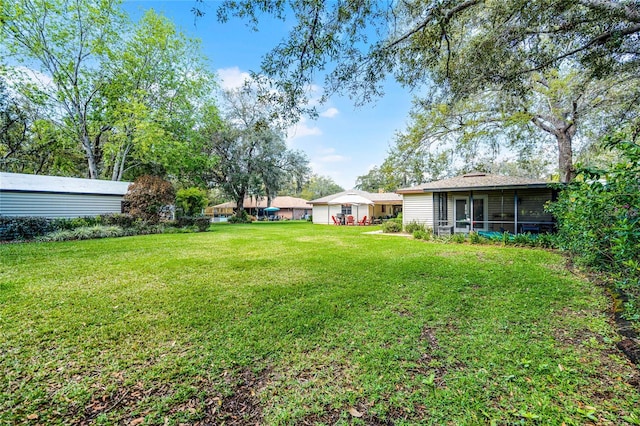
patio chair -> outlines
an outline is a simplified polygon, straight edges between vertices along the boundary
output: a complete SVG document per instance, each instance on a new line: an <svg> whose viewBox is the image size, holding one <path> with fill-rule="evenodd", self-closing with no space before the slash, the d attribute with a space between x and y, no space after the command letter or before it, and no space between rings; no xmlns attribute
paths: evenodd
<svg viewBox="0 0 640 426"><path fill-rule="evenodd" d="M362 220L360 221L358 221L358 225L359 225L363 226L368 224L367 221L367 216L364 216Z"/></svg>
<svg viewBox="0 0 640 426"><path fill-rule="evenodd" d="M353 216L349 215L347 218L346 224L349 225L355 225L354 218Z"/></svg>
<svg viewBox="0 0 640 426"><path fill-rule="evenodd" d="M334 217L336 216L331 216L333 221L334 225L340 225L340 222Z"/></svg>

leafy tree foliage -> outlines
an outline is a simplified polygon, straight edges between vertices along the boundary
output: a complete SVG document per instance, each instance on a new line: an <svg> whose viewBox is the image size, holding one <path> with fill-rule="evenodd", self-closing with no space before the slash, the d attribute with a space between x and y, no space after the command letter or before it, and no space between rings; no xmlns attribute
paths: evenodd
<svg viewBox="0 0 640 426"><path fill-rule="evenodd" d="M528 1L488 2L480 0L420 0L401 2L382 2L269 1L256 3L247 1L226 1L217 14L222 21L234 16L246 19L257 25L260 14L269 13L283 20L290 9L297 20L289 35L263 61L263 72L276 80L292 99L289 103L305 103L305 88L314 82L320 72L325 72L325 96L342 90L355 97L357 102L364 102L381 95L384 78L390 74L408 87L419 88L426 84L437 88L439 97L419 106L430 126L416 123L416 128L431 130L429 138L436 138L446 129L445 142L462 143L467 154L475 159L479 151L473 147L481 143L484 154L495 154L497 142L506 143L514 133L511 122L535 126L556 140L561 181L570 181L574 175L572 143L579 126L585 125L584 107L591 107L598 111L610 111L600 101L608 96L592 98L594 84L615 77L637 76L639 60L637 38L640 31L640 11L635 3L609 0ZM564 86L548 81L555 69ZM540 100L549 100L547 111L542 111ZM568 66L577 71L573 76L563 73ZM632 96L637 98L638 90L634 86ZM457 153L461 147L448 146Z"/></svg>
<svg viewBox="0 0 640 426"><path fill-rule="evenodd" d="M175 191L173 185L169 182L160 177L156 176L145 175L138 178L130 185L127 193L124 198L125 201L128 205L128 213L135 217L151 223L158 223L167 212L167 207L173 203L175 199Z"/></svg>
<svg viewBox="0 0 640 426"><path fill-rule="evenodd" d="M558 220L558 237L561 247L573 253L580 263L614 274L619 285L636 297L640 299L640 144L619 135L608 138L607 146L619 150L622 160L606 169L581 169L576 179L563 190L557 203L553 204L551 209Z"/></svg>
<svg viewBox="0 0 640 426"><path fill-rule="evenodd" d="M307 200L312 200L324 197L325 196L337 193L344 191L344 189L336 183L330 177L313 174L303 188L300 194L300 197Z"/></svg>
<svg viewBox="0 0 640 426"><path fill-rule="evenodd" d="M519 162L526 163L542 151L556 151L561 181L568 182L575 176L574 163L575 142L580 140L584 146L590 140L597 140L602 133L623 125L637 110L637 100L640 93L638 76L626 74L597 81L575 69L567 67L564 71L549 70L544 73L530 73L525 92L507 92L493 85L482 91L454 101L449 94L435 94L431 98L416 102L408 130L402 136L405 149L412 147L414 151L426 148L447 146L459 162L480 170L478 163L486 164L499 155L504 146L518 153Z"/></svg>
<svg viewBox="0 0 640 426"><path fill-rule="evenodd" d="M439 85L445 84L455 93L464 93L484 88L488 84L498 84L514 88L530 72L558 66L562 60L569 58L579 62L599 76L614 73L624 69L636 69L638 65L637 35L640 31L640 12L635 4L610 0L572 0L560 2L550 0L495 2L476 0L420 0L400 2L358 1L326 1L271 0L256 2L249 0L227 0L218 9L218 19L224 22L233 17L244 19L257 29L261 15L267 14L283 20L294 16L296 21L289 33L263 60L263 71L278 81L281 88L293 97L304 96L304 88L313 84L318 72L327 70L325 84L326 94L342 89L356 95L362 102L382 93L381 84L389 73L399 81L413 87L432 80Z"/></svg>
<svg viewBox="0 0 640 426"><path fill-rule="evenodd" d="M380 189L386 189L387 185L386 183L385 176L382 172L379 167L375 166L366 174L357 177L355 187L357 189L370 192L376 192Z"/></svg>
<svg viewBox="0 0 640 426"><path fill-rule="evenodd" d="M176 194L176 207L180 210L183 215L192 217L201 215L203 209L207 206L208 202L207 192L199 188L193 187L178 190Z"/></svg>
<svg viewBox="0 0 640 426"><path fill-rule="evenodd" d="M86 156L89 178L99 178L99 166L102 159L102 135L107 129L94 121L94 115L101 110L96 97L106 80L105 70L101 65L107 58L109 47L117 44L118 36L122 30L123 16L114 0L51 1L35 0L17 0L13 2L3 2L1 12L3 42L11 52L28 63L34 60L51 79L51 88L27 83L20 90L33 101L47 104L53 111L60 110L65 115L58 120L60 125L81 144Z"/></svg>
<svg viewBox="0 0 640 426"><path fill-rule="evenodd" d="M73 144L51 121L41 117L37 108L31 106L16 96L9 93L3 80L0 80L0 169L7 172L37 174L73 175L78 166L82 163L83 157L76 152Z"/></svg>
<svg viewBox="0 0 640 426"><path fill-rule="evenodd" d="M214 87L212 75L206 70L203 57L197 54L200 50L199 41L184 37L170 20L150 10L146 12L135 27L135 31L122 48L113 52L111 60L107 65L109 72L109 82L101 92L102 98L106 105L105 119L111 128L108 140L105 145L105 169L110 172L111 180L121 180L127 170L143 165L147 168L155 166L166 174L177 176L192 168L193 163L200 164L204 161L201 157L204 140L195 130L199 119L204 119L203 113L214 119L208 98Z"/></svg>
<svg viewBox="0 0 640 426"><path fill-rule="evenodd" d="M205 139L196 131L205 115L210 119L213 102L209 97L214 86L212 75L206 71L198 43L178 32L172 22L150 10L135 25L126 18L117 0L17 0L0 3L0 49L17 61L35 69L25 71L25 67L8 67L14 87L28 103L30 109L39 109L40 118L50 123L45 127L56 131L56 141L65 140L64 150L55 151L55 160L70 165L76 161L58 160L68 153L69 148L80 148L87 166L73 170L73 174L93 178L132 179L146 172L171 176L176 179L193 179L194 170L209 165L203 151Z"/></svg>
<svg viewBox="0 0 640 426"><path fill-rule="evenodd" d="M227 109L225 127L211 133L210 154L218 161L211 174L212 181L237 203L237 215L242 215L244 211L244 199L248 196L266 196L270 206L270 200L275 197L284 183L296 178L302 183L309 172L308 160L303 153L287 150L282 131L275 125L270 123L269 105L262 102L251 86L226 92L225 96Z"/></svg>

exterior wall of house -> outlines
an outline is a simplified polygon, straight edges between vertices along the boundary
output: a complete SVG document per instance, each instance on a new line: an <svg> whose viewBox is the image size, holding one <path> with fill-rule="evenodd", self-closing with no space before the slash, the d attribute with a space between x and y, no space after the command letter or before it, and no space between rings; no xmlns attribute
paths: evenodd
<svg viewBox="0 0 640 426"><path fill-rule="evenodd" d="M342 210L342 205L313 205L312 213L313 217L313 224L329 224L334 225L331 216L335 216L337 219ZM371 219L374 211L374 206L360 205L358 206L351 206L351 214L354 218L354 221L361 221L366 215L368 219ZM304 210L300 210L301 214L304 214Z"/></svg>
<svg viewBox="0 0 640 426"><path fill-rule="evenodd" d="M123 195L105 195L25 192L0 191L0 215L7 216L30 216L53 217L75 217L96 216L102 214L120 213Z"/></svg>
<svg viewBox="0 0 640 426"><path fill-rule="evenodd" d="M487 229L490 231L518 233L523 232L551 232L553 228L553 217L543 210L545 203L553 198L553 190L545 188L517 189L518 202L517 213L517 230L515 221L516 217L516 209L515 200L516 190L510 189L487 191L488 190L447 192L447 218L448 224L434 224L435 208L433 197L433 193L409 194L403 194L403 225L414 221L425 224L438 232L450 232L454 230L454 200L461 197L468 198L473 194L474 197L487 197Z"/></svg>
<svg viewBox="0 0 640 426"><path fill-rule="evenodd" d="M433 219L434 215L433 208L433 193L425 193L421 194L403 194L403 225L413 222L421 223L433 228Z"/></svg>
<svg viewBox="0 0 640 426"><path fill-rule="evenodd" d="M312 213L313 219L313 224L327 224L332 223L331 220L329 212L328 214L329 205L313 205Z"/></svg>

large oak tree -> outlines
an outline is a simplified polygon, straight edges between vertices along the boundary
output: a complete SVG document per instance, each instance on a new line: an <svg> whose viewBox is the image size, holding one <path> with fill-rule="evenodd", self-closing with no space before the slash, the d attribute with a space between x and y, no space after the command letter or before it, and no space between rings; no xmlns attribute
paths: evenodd
<svg viewBox="0 0 640 426"><path fill-rule="evenodd" d="M530 95L532 75L562 69L569 64L584 74L585 80L596 81L623 74L637 74L639 59L640 10L637 1L583 0L552 1L548 0L515 0L506 2L474 0L420 0L396 2L362 1L255 1L226 1L219 10L219 18L223 21L233 16L247 19L257 26L261 14L268 13L283 19L295 18L296 22L289 35L264 58L262 71L279 83L280 89L289 95L288 105L305 105L305 88L324 74L325 97L339 91L355 96L356 102L365 102L383 93L382 85L388 74L412 89L434 84L441 92L440 104L455 106L489 92L523 99ZM576 128L569 117L561 123L544 122L537 114L532 114L531 123L555 137L558 142L558 162L563 180L570 180L573 174L571 142Z"/></svg>

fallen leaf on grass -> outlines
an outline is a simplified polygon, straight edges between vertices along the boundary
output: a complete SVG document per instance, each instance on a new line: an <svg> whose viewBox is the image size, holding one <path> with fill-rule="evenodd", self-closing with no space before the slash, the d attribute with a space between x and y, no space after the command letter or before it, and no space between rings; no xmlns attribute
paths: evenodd
<svg viewBox="0 0 640 426"><path fill-rule="evenodd" d="M130 426L135 426L140 424L144 422L144 417L140 417L135 419L130 422Z"/></svg>
<svg viewBox="0 0 640 426"><path fill-rule="evenodd" d="M356 409L352 407L347 411L354 417L359 418L360 418L364 415L361 413Z"/></svg>
<svg viewBox="0 0 640 426"><path fill-rule="evenodd" d="M34 414L36 413L27 415L27 419L30 420L35 420L39 418L38 414Z"/></svg>

